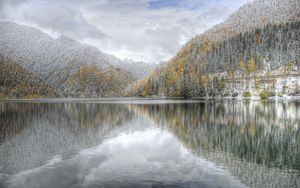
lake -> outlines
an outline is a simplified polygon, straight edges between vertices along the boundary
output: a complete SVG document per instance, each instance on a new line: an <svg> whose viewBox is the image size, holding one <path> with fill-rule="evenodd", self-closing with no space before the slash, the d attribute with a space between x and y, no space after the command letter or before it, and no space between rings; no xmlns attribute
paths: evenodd
<svg viewBox="0 0 300 188"><path fill-rule="evenodd" d="M159 100L119 100L115 99L99 100L95 99L77 100L58 99L56 100L11 101L0 101L0 187L24 188L99 187L296 187L300 185L300 101L262 101L240 100L213 100L193 101Z"/></svg>

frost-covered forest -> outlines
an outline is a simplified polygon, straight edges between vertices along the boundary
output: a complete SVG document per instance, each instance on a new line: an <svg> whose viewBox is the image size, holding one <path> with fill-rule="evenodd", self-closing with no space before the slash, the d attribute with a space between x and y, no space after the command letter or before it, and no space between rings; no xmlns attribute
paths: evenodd
<svg viewBox="0 0 300 188"><path fill-rule="evenodd" d="M27 69L20 65L15 62L9 58L0 54L0 98L9 97L22 98L27 97L25 98L48 97L53 97L57 96L55 89L36 75L35 75Z"/></svg>
<svg viewBox="0 0 300 188"><path fill-rule="evenodd" d="M187 43L177 55L168 62L153 72L151 76L133 84L128 89L129 95L135 95L146 96L151 95L185 97L194 97L215 96L219 95L226 96L232 95L236 96L245 94L249 96L251 91L257 89L256 94L265 90L269 93L276 95L299 93L300 49L300 14L299 10L300 4L299 0L288 0L284 1L276 0L256 0L245 5L232 15L223 23L216 26L202 34L197 36ZM287 74L292 72L295 76L289 89L284 88L286 85L278 83L275 87L282 87L270 92L270 88L262 87L255 83L254 86L250 87L247 80L259 76L261 77L273 75L274 77L272 81L276 82L276 75ZM225 79L233 79L237 77L244 78L245 82L238 93L233 93L232 85L226 83ZM231 90L226 93L225 90Z"/></svg>
<svg viewBox="0 0 300 188"><path fill-rule="evenodd" d="M171 59L156 68L155 64L150 64L128 60L122 60L102 52L95 47L77 42L64 36L55 39L37 29L8 22L0 22L0 54L4 57L8 57L16 64L39 78L40 83L46 83L61 96L86 97L133 96L201 97L214 96L243 96L260 95L269 96L296 95L300 94L299 84L300 80L300 21L299 0L254 0L240 8L222 23L217 25L203 33L196 36L183 46L181 50ZM1 78L7 77L9 74L2 72ZM0 95L6 96L8 92L4 92ZM1 86L3 92L6 86Z"/></svg>
<svg viewBox="0 0 300 188"><path fill-rule="evenodd" d="M103 53L95 47L80 43L64 36L55 39L40 31L30 27L24 26L9 22L0 22L0 54L11 59L15 64L23 69L27 70L28 74L38 75L40 83L46 83L53 88L61 96L101 97L106 96L122 96L125 88L133 81L149 75L155 64L148 64L141 62L123 61L113 56ZM8 90L6 92L7 84L11 85L7 80L11 80L18 79L12 76L7 78L10 74L8 68L1 70L1 77L7 79L1 85L2 96L10 96ZM11 95L11 97L26 97L28 92L24 91L24 95ZM20 90L18 83L13 90ZM1 60L1 66L6 66L5 62ZM35 81L30 85L35 85L39 81ZM24 70L20 74L24 75ZM49 97L53 96L50 92ZM41 97L48 96L43 94ZM6 70L9 72L4 72Z"/></svg>

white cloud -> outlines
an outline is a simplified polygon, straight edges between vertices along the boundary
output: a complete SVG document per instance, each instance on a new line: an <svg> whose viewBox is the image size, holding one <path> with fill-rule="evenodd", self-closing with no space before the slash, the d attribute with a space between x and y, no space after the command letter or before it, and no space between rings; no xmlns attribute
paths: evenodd
<svg viewBox="0 0 300 188"><path fill-rule="evenodd" d="M0 19L4 20L13 21L27 25L33 26L51 34L62 34L70 37L76 40L94 45L104 52L109 53L121 58L126 58L151 62L156 62L170 58L179 50L181 46L194 36L202 32L223 20L231 13L248 0L222 0L206 1L202 0L190 1L173 1L178 4L159 4L161 0L157 1L154 8L149 5L150 0L90 0L86 1L74 0L69 1L65 0L2 0L0 4Z"/></svg>

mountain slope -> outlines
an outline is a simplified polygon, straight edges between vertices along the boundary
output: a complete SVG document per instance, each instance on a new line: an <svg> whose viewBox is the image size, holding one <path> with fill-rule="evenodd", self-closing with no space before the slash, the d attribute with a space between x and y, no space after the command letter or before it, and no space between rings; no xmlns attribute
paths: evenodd
<svg viewBox="0 0 300 188"><path fill-rule="evenodd" d="M256 0L242 7L235 13L229 17L227 21L216 26L202 34L195 37L184 46L180 52L165 65L157 70L148 78L141 81L128 91L132 95L156 95L186 97L225 95L232 95L236 92L254 92L257 94L264 89L273 90L272 92L287 93L286 86L280 83L276 76L287 73L286 69L298 75L300 63L299 57L300 53L299 39L300 41L300 14L299 10L300 4L300 0L288 0L284 1L276 0ZM296 92L299 87L299 80L295 76L296 81L291 86L292 88L287 92ZM266 78L267 74L275 76L274 78ZM261 80L256 79L260 75ZM239 77L239 81L235 80Z"/></svg>
<svg viewBox="0 0 300 188"><path fill-rule="evenodd" d="M88 66L83 66L74 74L69 77L65 90L65 91L68 96L83 97L89 96L90 97L104 97L121 96L123 95L123 91L129 83L133 82L134 79L132 75L125 71L121 71L120 69L113 69L105 70L98 66L94 65L90 65Z"/></svg>
<svg viewBox="0 0 300 188"><path fill-rule="evenodd" d="M268 25L276 25L289 22L296 22L300 20L300 14L299 10L300 2L297 0L253 0L253 1L241 7L234 13L224 22L208 30L202 34L197 36L193 39L191 41L195 40L199 43L203 43L208 42L202 39L205 38L210 41L220 41L225 40L235 35L251 31L255 29L262 28Z"/></svg>
<svg viewBox="0 0 300 188"><path fill-rule="evenodd" d="M67 93L73 96L107 96L113 93L113 96L119 96L123 94L119 93L128 86L135 78L129 71L115 66L108 55L103 53L94 47L76 42L63 36L57 39L52 38L46 34L36 29L29 27L19 25L15 23L5 22L0 22L0 53L14 60L18 64L29 70L33 73L52 86L59 92L65 94ZM104 89L99 93L92 91L92 93L86 92L76 93L78 90L71 90L70 83L70 79L82 69L87 69L95 66L105 72L113 72L113 74L118 76L102 79L112 86ZM118 88L115 87L116 83L118 83ZM116 91L112 91L112 89L116 89ZM89 83L82 83L88 85Z"/></svg>
<svg viewBox="0 0 300 188"><path fill-rule="evenodd" d="M57 95L53 87L52 87L37 76L33 74L28 70L22 66L16 63L12 60L0 54L0 98L5 98L14 97L21 98L28 97L26 98L47 97L53 97Z"/></svg>
<svg viewBox="0 0 300 188"><path fill-rule="evenodd" d="M150 76L150 75L156 67L156 64L154 63L147 63L139 61L135 61L126 59L125 60L121 60L112 55L108 55L109 62L116 67L118 67L128 71L129 72L137 79L141 79Z"/></svg>
<svg viewBox="0 0 300 188"><path fill-rule="evenodd" d="M36 29L19 25L14 23L2 22L0 24L0 52L10 57L20 64L37 74L42 78L50 82L53 86L63 88L68 77L73 74L83 65L96 64L106 69L110 68L108 62L101 57L102 54L97 54L97 58L94 53L98 50L91 47L82 46L78 43L73 43L72 45L63 40L58 39L56 40Z"/></svg>

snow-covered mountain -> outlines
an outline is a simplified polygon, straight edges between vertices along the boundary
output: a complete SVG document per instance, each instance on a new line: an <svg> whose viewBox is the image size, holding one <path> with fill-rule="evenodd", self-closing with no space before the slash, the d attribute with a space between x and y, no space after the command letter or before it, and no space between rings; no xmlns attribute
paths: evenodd
<svg viewBox="0 0 300 188"><path fill-rule="evenodd" d="M288 88L286 84L279 84L282 80L274 78L280 74L286 75L292 72L299 74L300 68L300 1L298 0L254 0L243 6L226 20L203 33L196 36L183 46L181 50L168 62L157 70L147 79L140 82L130 89L132 95L139 95L144 96L151 95L155 95L183 97L213 96L217 95L236 96L251 92L255 95L259 95L263 91L268 89L270 93L280 95L284 94L291 95L297 94L299 89L297 78L293 77L294 80ZM249 84L248 79L250 75L255 78L255 84ZM263 80L258 83L256 78L260 72ZM273 75L272 79L266 79L268 75ZM229 81L225 82L226 79L236 84L231 85ZM237 76L242 79L236 80ZM236 92L237 84L239 88Z"/></svg>
<svg viewBox="0 0 300 188"><path fill-rule="evenodd" d="M116 74L120 73L120 75L128 77L132 80L141 78L150 74L154 66L149 64L123 61L111 55L105 54L95 47L86 44L82 44L76 41L63 36L59 38L55 39L37 29L31 27L25 26L10 22L0 22L0 54L4 55L12 59L17 63L37 75L42 79L47 82L59 91L65 91L69 78L77 73L82 67L89 66L97 66L103 73L112 71Z"/></svg>
<svg viewBox="0 0 300 188"><path fill-rule="evenodd" d="M262 28L268 25L278 25L283 23L294 22L300 21L300 13L299 9L300 5L300 0L254 0L241 7L234 13L225 21L208 30L205 33L197 35L194 40L198 40L198 44L205 37L211 41L220 41L225 40L233 36L241 33L250 32L254 29Z"/></svg>
<svg viewBox="0 0 300 188"><path fill-rule="evenodd" d="M34 74L27 69L13 61L13 60L7 57L0 54L0 98L22 98L27 97L25 98L44 97L53 97L58 96L54 88Z"/></svg>
<svg viewBox="0 0 300 188"><path fill-rule="evenodd" d="M104 54L94 47L83 45L74 41L68 40L65 38L54 39L39 30L29 27L19 25L15 23L4 22L0 22L0 53L10 57L20 64L27 68L52 84L56 87L61 86L67 79L71 75L75 73L81 66L94 64L100 66L104 69L108 69L110 66L108 61Z"/></svg>

